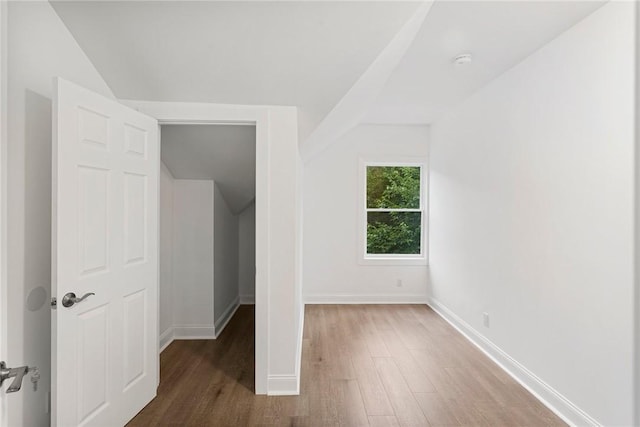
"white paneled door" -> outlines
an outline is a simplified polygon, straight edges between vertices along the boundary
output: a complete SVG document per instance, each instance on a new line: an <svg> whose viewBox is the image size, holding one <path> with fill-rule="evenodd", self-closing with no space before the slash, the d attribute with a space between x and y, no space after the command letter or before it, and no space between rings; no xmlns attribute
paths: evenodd
<svg viewBox="0 0 640 427"><path fill-rule="evenodd" d="M158 205L159 151L157 120L61 79L56 79L54 107L53 188L53 296L57 298L56 308L52 312L52 426L123 426L155 396L158 383L157 306L158 278Z"/></svg>

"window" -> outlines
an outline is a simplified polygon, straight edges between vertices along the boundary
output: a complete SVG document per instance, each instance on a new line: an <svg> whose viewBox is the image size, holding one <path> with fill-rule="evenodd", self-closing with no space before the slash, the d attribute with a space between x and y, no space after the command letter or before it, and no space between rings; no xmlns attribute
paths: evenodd
<svg viewBox="0 0 640 427"><path fill-rule="evenodd" d="M423 163L398 163L394 164L364 163L364 196L364 260L422 260L421 264L426 263L425 244L425 203L423 195L424 184Z"/></svg>

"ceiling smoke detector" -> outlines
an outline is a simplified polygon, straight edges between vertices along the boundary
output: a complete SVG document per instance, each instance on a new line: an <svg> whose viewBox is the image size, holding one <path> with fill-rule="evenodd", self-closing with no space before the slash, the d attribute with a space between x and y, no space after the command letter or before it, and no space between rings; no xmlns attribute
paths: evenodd
<svg viewBox="0 0 640 427"><path fill-rule="evenodd" d="M463 65L468 64L472 62L472 55L469 53L464 53L466 54L461 54L456 56L453 60L453 63L457 65Z"/></svg>

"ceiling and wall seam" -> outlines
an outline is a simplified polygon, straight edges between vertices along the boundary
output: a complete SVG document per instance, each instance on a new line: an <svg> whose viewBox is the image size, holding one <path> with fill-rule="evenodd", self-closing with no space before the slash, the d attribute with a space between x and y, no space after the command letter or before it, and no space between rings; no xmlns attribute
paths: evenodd
<svg viewBox="0 0 640 427"><path fill-rule="evenodd" d="M328 114L309 137L301 145L301 152L303 160L307 163L315 156L325 149L357 124L380 92L410 47L430 10L434 1L427 1L422 4L367 69Z"/></svg>

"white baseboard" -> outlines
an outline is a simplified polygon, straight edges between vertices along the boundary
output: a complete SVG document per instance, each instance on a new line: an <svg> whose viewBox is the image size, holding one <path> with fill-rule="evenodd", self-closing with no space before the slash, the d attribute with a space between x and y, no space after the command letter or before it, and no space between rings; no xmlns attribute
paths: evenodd
<svg viewBox="0 0 640 427"><path fill-rule="evenodd" d="M297 347L297 354L295 370L295 375L297 379L296 389L297 393L296 394L300 393L301 368L302 358L303 336L304 328L305 308L305 304L302 304L301 306L299 322L299 329Z"/></svg>
<svg viewBox="0 0 640 427"><path fill-rule="evenodd" d="M254 305L255 303L255 295L240 295L240 304L243 305Z"/></svg>
<svg viewBox="0 0 640 427"><path fill-rule="evenodd" d="M235 299L225 310L218 318L215 322L215 339L219 336L227 325L239 307L239 297L236 297Z"/></svg>
<svg viewBox="0 0 640 427"><path fill-rule="evenodd" d="M449 309L433 298L429 298L427 304L439 315L461 333L473 344L477 347L497 364L508 374L535 396L539 400L552 411L570 425L575 426L601 426L601 424L522 365L489 340Z"/></svg>
<svg viewBox="0 0 640 427"><path fill-rule="evenodd" d="M160 335L159 342L159 353L161 353L173 342L174 338L174 331L173 327L169 327Z"/></svg>
<svg viewBox="0 0 640 427"><path fill-rule="evenodd" d="M299 375L269 375L267 382L267 395L274 396L278 396L299 395Z"/></svg>
<svg viewBox="0 0 640 427"><path fill-rule="evenodd" d="M212 325L176 325L173 327L174 333L174 340L204 339L215 339L215 327Z"/></svg>
<svg viewBox="0 0 640 427"><path fill-rule="evenodd" d="M267 379L267 395L272 396L283 396L300 395L300 389L301 367L302 350L304 323L304 303L301 308L299 323L300 329L298 335L297 350L297 356L295 369L295 373L292 375L269 375Z"/></svg>
<svg viewBox="0 0 640 427"><path fill-rule="evenodd" d="M239 307L239 298L236 298L214 325L175 325L170 327L161 334L159 338L159 354L163 351L175 340L206 339L216 339L224 329Z"/></svg>
<svg viewBox="0 0 640 427"><path fill-rule="evenodd" d="M371 295L365 295L344 294L340 295L304 295L304 304L427 304L427 294L411 295L383 294Z"/></svg>
<svg viewBox="0 0 640 427"><path fill-rule="evenodd" d="M159 353L161 353L175 340L204 339L215 339L215 329L213 326L205 325L178 325L167 328L159 337Z"/></svg>

